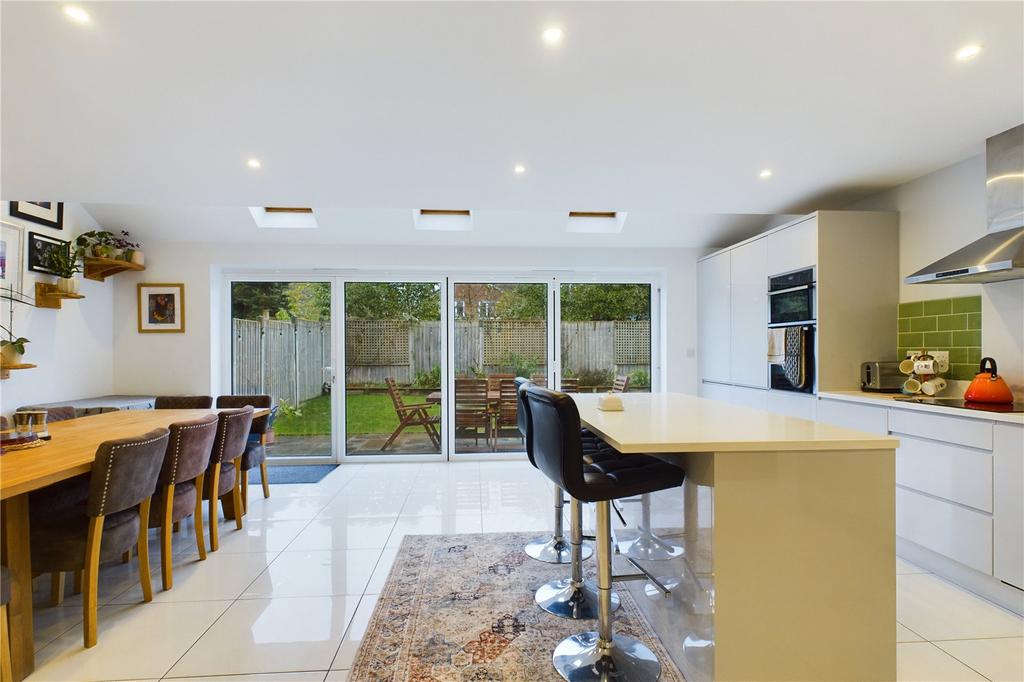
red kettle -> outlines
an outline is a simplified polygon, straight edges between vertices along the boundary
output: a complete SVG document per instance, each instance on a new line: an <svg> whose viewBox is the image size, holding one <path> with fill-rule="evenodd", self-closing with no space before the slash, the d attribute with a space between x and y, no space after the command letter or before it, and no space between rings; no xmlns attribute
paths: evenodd
<svg viewBox="0 0 1024 682"><path fill-rule="evenodd" d="M1013 403L1013 395L1005 380L997 374L996 361L992 358L986 357L981 359L980 366L980 371L971 382L964 395L964 399L969 402L996 403Z"/></svg>

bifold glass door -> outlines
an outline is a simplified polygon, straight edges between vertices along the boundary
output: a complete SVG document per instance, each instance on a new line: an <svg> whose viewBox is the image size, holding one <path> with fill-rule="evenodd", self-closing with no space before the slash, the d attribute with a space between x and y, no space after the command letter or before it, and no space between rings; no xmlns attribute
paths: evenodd
<svg viewBox="0 0 1024 682"><path fill-rule="evenodd" d="M268 439L267 455L269 459L295 461L309 458L331 458L334 452L332 440L334 404L331 388L333 337L331 283L327 281L233 281L230 286L231 330L231 392L236 395L268 395L279 408Z"/></svg>

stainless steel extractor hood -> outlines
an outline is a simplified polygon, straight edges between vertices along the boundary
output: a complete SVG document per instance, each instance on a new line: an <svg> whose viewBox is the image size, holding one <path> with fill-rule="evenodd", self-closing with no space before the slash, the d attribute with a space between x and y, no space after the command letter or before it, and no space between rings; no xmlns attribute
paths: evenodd
<svg viewBox="0 0 1024 682"><path fill-rule="evenodd" d="M967 283L985 283L1024 278L1024 124L988 139L986 144L988 234L905 278L907 284L944 282Z"/></svg>

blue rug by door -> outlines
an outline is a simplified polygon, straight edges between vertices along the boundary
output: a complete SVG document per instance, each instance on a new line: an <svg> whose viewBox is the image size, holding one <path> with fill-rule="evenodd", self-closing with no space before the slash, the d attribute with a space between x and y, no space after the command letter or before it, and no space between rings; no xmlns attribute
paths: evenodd
<svg viewBox="0 0 1024 682"><path fill-rule="evenodd" d="M317 483L338 466L331 463L331 465L267 465L269 484L298 484ZM259 485L261 481L259 468L249 470L249 483Z"/></svg>

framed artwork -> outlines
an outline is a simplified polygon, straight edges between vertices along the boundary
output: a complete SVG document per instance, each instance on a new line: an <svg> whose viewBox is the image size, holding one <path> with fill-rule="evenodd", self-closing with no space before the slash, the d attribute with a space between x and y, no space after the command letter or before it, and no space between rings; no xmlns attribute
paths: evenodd
<svg viewBox="0 0 1024 682"><path fill-rule="evenodd" d="M19 226L2 221L2 235L0 235L0 288L9 292L21 293L23 288L24 236L24 230Z"/></svg>
<svg viewBox="0 0 1024 682"><path fill-rule="evenodd" d="M63 202L31 201L11 201L9 206L11 216L59 230L63 229Z"/></svg>
<svg viewBox="0 0 1024 682"><path fill-rule="evenodd" d="M70 249L70 242L58 239L34 232L29 232L28 249L28 270L51 275L56 275L49 265L51 252L58 249L65 250Z"/></svg>
<svg viewBox="0 0 1024 682"><path fill-rule="evenodd" d="M184 283L138 283L138 333L183 333L185 330Z"/></svg>

